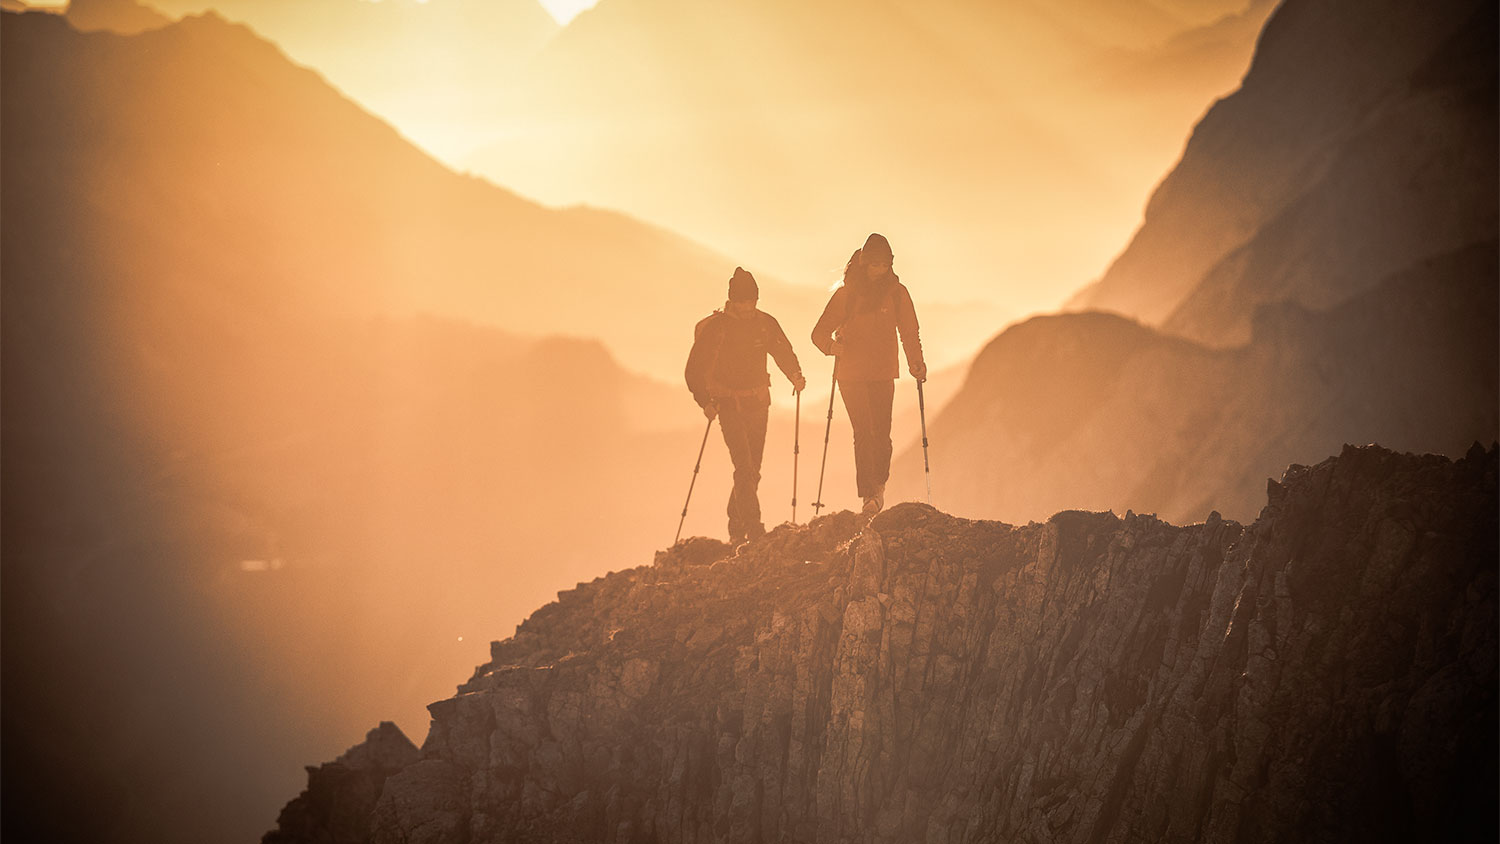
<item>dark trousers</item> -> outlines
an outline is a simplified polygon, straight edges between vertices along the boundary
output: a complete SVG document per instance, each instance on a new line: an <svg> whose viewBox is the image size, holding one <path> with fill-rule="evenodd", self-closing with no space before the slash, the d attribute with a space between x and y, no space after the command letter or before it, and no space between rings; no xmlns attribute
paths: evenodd
<svg viewBox="0 0 1500 844"><path fill-rule="evenodd" d="M758 498L758 487L768 421L769 395L763 398L759 396L719 398L718 402L722 433L734 466L733 486L727 508L729 534L732 539L752 538L764 533Z"/></svg>
<svg viewBox="0 0 1500 844"><path fill-rule="evenodd" d="M867 498L888 481L892 449L891 432L894 380L840 382L838 385L853 429L857 490L860 498Z"/></svg>

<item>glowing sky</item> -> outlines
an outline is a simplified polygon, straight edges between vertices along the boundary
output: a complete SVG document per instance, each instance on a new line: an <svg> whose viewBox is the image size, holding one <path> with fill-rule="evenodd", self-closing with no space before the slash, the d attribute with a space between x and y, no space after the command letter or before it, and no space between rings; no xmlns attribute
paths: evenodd
<svg viewBox="0 0 1500 844"><path fill-rule="evenodd" d="M598 0L539 0L540 4L557 20L559 24L566 25L581 12L593 7Z"/></svg>
<svg viewBox="0 0 1500 844"><path fill-rule="evenodd" d="M821 292L834 282L851 249L874 230L892 236L903 277L921 286L931 363L939 367L967 358L1009 321L1059 308L1079 288L1099 277L1139 224L1143 205L1208 103L1234 89L1271 0L1067 0L1066 14L1028 5L894 0L890 3L675 3L581 0L142 0L171 17L213 10L250 26L441 162L547 206L612 209L695 241L767 279ZM887 58L870 64L872 48Z"/></svg>

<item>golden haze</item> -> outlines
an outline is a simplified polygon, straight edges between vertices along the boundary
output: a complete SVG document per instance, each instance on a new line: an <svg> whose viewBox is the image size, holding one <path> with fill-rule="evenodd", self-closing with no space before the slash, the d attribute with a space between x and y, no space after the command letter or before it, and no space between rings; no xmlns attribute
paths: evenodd
<svg viewBox="0 0 1500 844"><path fill-rule="evenodd" d="M215 840L223 828L262 831L311 758L332 758L377 720L394 718L420 738L425 706L484 659L484 647L557 591L614 567L641 564L670 540L704 426L678 380L695 320L720 304L730 269L741 262L762 276L763 307L783 321L813 386L802 406L799 517L811 516L829 368L805 339L838 266L872 229L890 234L936 362L928 419L962 379L965 358L1013 315L1054 306L1117 249L1210 88L1232 87L1252 36L1170 47L1213 21L1168 15L1116 26L1108 4L1089 4L1098 26L1079 30L1040 6L993 17L985 4L681 4L608 0L560 33L544 18L487 51L434 0L426 3L258 3L270 43L208 17L129 37L75 34L56 21L6 20L5 83L6 470L8 559L62 561L13 569L8 594L43 596L10 622L48 631L46 665L108 664L96 700L128 699L130 732L109 746L139 778L108 784L123 806L150 806L165 793L199 809L183 840ZM779 380L760 498L771 525L790 515L791 424ZM729 462L713 435L685 532L722 536ZM607 210L547 208L428 159L395 130L483 169L496 183L556 202L588 201L671 227L660 230ZM854 506L848 429L837 406L824 499L836 510ZM911 381L900 381L897 444L916 435ZM108 612L73 613L76 592L108 596ZM39 721L59 678L37 669ZM385 125L326 86L320 72L395 126ZM241 802L212 788L217 776L246 782ZM979 32L1025 32L994 52ZM81 723L99 720L89 700L73 700ZM155 639L132 629L145 618L162 627Z"/></svg>
<svg viewBox="0 0 1500 844"><path fill-rule="evenodd" d="M618 209L690 237L765 275L819 290L834 282L846 252L871 230L891 233L902 272L928 302L983 315L988 328L940 321L934 359L953 364L972 354L998 324L1052 309L1100 272L1138 223L1144 198L1181 149L1183 138L1209 101L1234 89L1271 2L1008 4L965 2L800 3L740 0L710 4L672 0L605 0L560 30L529 0L485 5L485 17L466 28L466 0L306 0L155 0L173 15L210 8L253 26L444 161L541 201Z"/></svg>

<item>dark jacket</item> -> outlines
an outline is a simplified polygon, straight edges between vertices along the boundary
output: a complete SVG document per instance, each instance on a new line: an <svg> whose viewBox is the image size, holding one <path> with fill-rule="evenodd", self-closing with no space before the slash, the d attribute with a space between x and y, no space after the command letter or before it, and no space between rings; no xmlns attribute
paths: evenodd
<svg viewBox="0 0 1500 844"><path fill-rule="evenodd" d="M776 320L764 312L756 310L751 317L742 320L718 310L696 324L694 342L685 370L685 380L697 403L704 407L714 400L731 396L757 396L769 401L770 379L766 363L768 353L783 373L795 383L801 376L800 366L790 343Z"/></svg>
<svg viewBox="0 0 1500 844"><path fill-rule="evenodd" d="M836 289L812 332L812 342L826 354L831 354L834 339L843 344L844 352L837 362L837 378L842 381L875 381L898 378L897 333L905 351L909 369L920 369L924 364L917 319L910 293L894 274L888 274L885 279L862 283L856 290L847 284Z"/></svg>

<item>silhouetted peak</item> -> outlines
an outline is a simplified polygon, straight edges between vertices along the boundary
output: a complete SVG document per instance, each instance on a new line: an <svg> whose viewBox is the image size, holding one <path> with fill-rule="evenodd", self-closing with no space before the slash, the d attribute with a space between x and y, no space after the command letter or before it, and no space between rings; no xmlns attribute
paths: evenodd
<svg viewBox="0 0 1500 844"><path fill-rule="evenodd" d="M396 770L417 760L419 754L416 747L393 722L384 721L368 732L363 742L352 747L337 759L337 763L356 769L377 769Z"/></svg>
<svg viewBox="0 0 1500 844"><path fill-rule="evenodd" d="M982 349L970 368L969 381L979 384L1017 369L1034 371L1046 366L1085 370L1102 366L1115 367L1133 355L1160 344L1179 342L1128 317L1106 312L1088 311L1038 316L1009 327Z"/></svg>
<svg viewBox="0 0 1500 844"><path fill-rule="evenodd" d="M263 836L263 844L290 844L294 842L366 840L369 833L368 819L388 777L418 762L421 753L395 724L386 721L368 732L364 741L352 747L333 762L307 768L308 785L304 792L285 806L278 816L278 829Z"/></svg>

